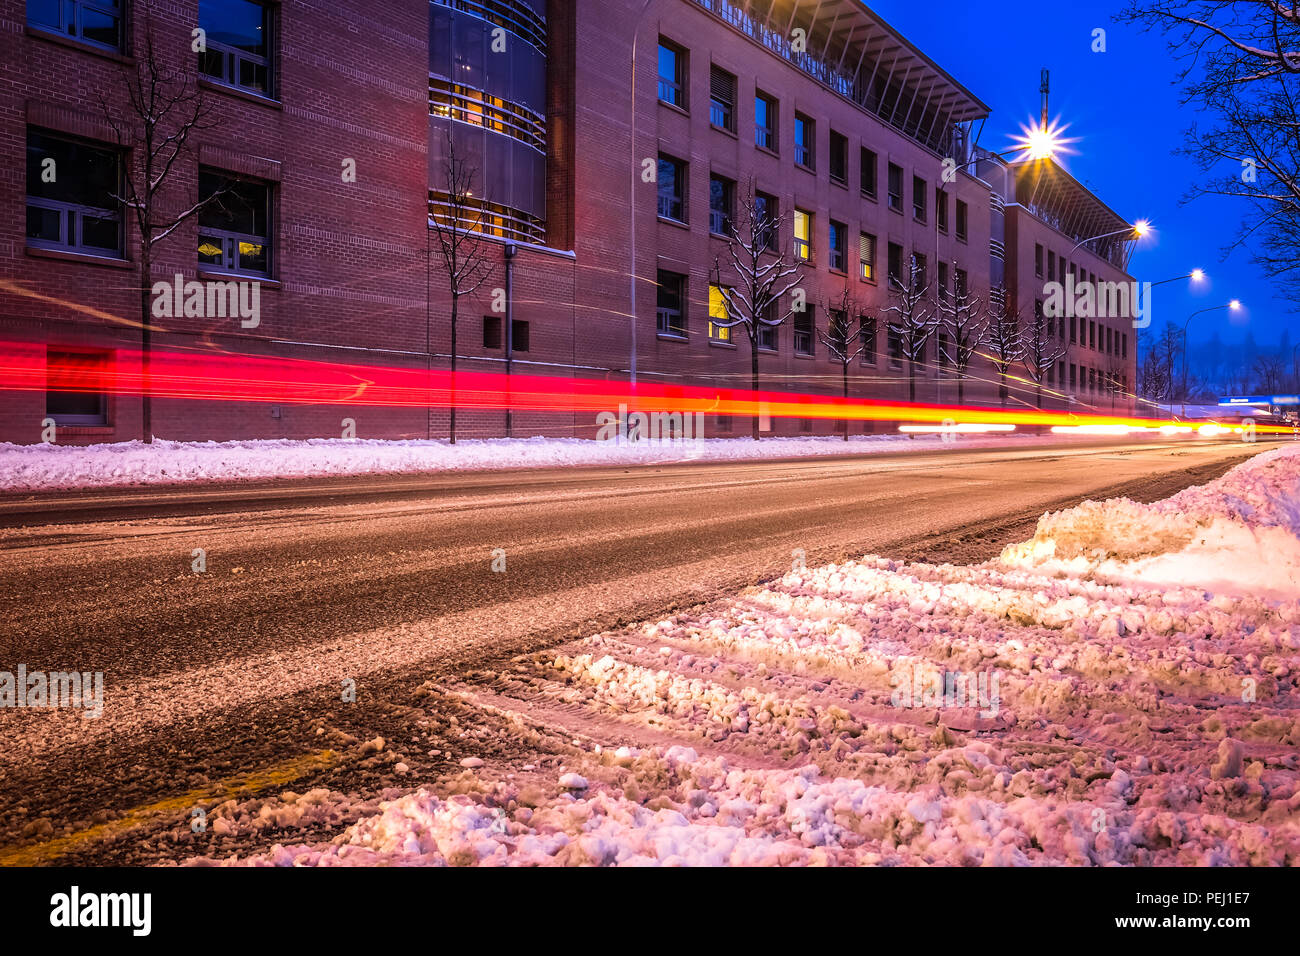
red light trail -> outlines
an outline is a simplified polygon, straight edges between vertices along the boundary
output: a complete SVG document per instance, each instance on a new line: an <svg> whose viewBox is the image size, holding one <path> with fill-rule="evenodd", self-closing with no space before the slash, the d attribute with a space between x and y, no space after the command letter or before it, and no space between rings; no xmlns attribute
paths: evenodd
<svg viewBox="0 0 1300 956"><path fill-rule="evenodd" d="M151 352L148 393L158 399L400 408L455 407L462 409L601 413L626 406L630 411L901 422L960 425L1018 425L1128 429L1156 429L1180 424L1170 420L1054 411L860 400L810 394L641 383L634 387L624 382L568 377L438 371L269 357L183 352ZM0 391L60 391L135 396L145 393L140 351L119 350L111 363L47 362L44 344L0 343ZM1258 425L1259 433L1292 434L1291 427Z"/></svg>

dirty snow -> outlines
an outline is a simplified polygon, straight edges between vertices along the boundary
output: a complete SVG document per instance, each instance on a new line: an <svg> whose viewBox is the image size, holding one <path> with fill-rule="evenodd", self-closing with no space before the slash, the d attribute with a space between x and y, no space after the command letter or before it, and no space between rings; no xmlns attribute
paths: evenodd
<svg viewBox="0 0 1300 956"><path fill-rule="evenodd" d="M980 567L904 563L874 557L791 573L732 599L521 658L441 689L501 720L501 732L565 744L524 767L491 761L366 804L359 820L327 841L281 841L250 855L191 862L266 865L776 865L809 864L968 865L1129 865L1300 864L1300 587L1294 573L1300 546L1300 448L1260 454L1217 481L1153 505L1094 503L1044 517L1033 540ZM255 832L261 814L337 815L339 796L314 791L266 811L230 804L214 814L230 833Z"/></svg>

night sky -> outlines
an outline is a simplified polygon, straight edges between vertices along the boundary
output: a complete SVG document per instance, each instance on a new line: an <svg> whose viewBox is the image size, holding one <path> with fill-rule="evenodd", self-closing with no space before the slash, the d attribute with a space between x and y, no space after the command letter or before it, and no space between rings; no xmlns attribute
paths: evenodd
<svg viewBox="0 0 1300 956"><path fill-rule="evenodd" d="M1228 310L1203 314L1192 321L1191 341L1204 340L1216 329L1224 342L1240 342L1249 328L1258 344L1275 344L1284 328L1296 329L1296 320L1243 248L1222 259L1247 209L1241 201L1220 197L1199 198L1181 207L1180 200L1199 173L1189 157L1173 155L1197 114L1180 104L1180 92L1173 84L1178 68L1161 34L1140 32L1112 21L1122 0L1072 0L1068 3L930 4L899 0L876 0L869 5L993 110L979 143L1001 153L1022 124L1038 120L1040 69L1051 69L1051 114L1070 126L1065 135L1079 138L1062 164L1128 221L1149 218L1157 232L1139 243L1130 270L1141 281L1157 281L1203 268L1209 277L1192 291L1189 283L1169 283L1154 290L1154 328L1174 319L1181 326L1192 312L1237 298L1247 307L1230 319ZM1107 53L1092 53L1092 31L1106 29Z"/></svg>

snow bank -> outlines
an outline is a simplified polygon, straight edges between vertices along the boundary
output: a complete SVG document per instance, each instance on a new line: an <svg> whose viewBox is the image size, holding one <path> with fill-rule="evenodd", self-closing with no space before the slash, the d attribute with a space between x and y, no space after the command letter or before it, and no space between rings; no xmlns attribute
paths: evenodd
<svg viewBox="0 0 1300 956"><path fill-rule="evenodd" d="M1127 499L1094 502L1043 516L1031 541L1006 548L1001 558L1005 565L1107 581L1139 581L1155 585L1196 585L1217 593L1254 594L1283 599L1300 595L1300 448L1286 447L1267 452L1241 465L1217 480L1153 504L1140 504Z"/></svg>
<svg viewBox="0 0 1300 956"><path fill-rule="evenodd" d="M464 440L453 446L444 441L314 440L281 440L193 443L162 441L77 446L0 444L0 491L21 492L99 487L386 474L410 474L540 467L651 464L696 460L724 461L932 449L944 446L940 438L911 439L900 435L854 436L848 443L833 437L742 439L708 439L684 442L649 440L633 444L559 438ZM1027 435L962 439L962 447L1018 446L1046 439Z"/></svg>
<svg viewBox="0 0 1300 956"><path fill-rule="evenodd" d="M313 792L303 810L234 801L214 814L223 833L261 836L260 851L238 856L233 848L193 864L312 865L428 864L433 865L1300 865L1300 591L1292 574L1300 506L1300 452L1282 449L1257 457L1217 481L1153 505L1094 503L1044 518L1034 539L979 567L913 564L873 557L794 572L728 600L516 659L495 670L479 670L443 692L495 721L499 739L525 741L531 762L485 762L341 814L337 798ZM266 822L299 815L357 821L329 840L282 840L266 849Z"/></svg>

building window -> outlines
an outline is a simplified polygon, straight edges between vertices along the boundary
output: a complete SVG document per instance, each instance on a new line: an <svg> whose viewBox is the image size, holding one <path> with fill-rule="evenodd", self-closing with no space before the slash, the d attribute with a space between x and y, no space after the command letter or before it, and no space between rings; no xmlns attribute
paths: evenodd
<svg viewBox="0 0 1300 956"><path fill-rule="evenodd" d="M960 200L956 200L956 238L961 241L966 241L968 236L968 208L966 203Z"/></svg>
<svg viewBox="0 0 1300 956"><path fill-rule="evenodd" d="M951 365L951 338L946 332L940 332L937 337L937 363L938 375L941 377L947 375Z"/></svg>
<svg viewBox="0 0 1300 956"><path fill-rule="evenodd" d="M429 76L429 99L430 115L447 118L502 134L524 143L543 153L546 149L546 121L544 116L522 105L463 84L456 84L436 76Z"/></svg>
<svg viewBox="0 0 1300 956"><path fill-rule="evenodd" d="M860 262L862 278L868 281L875 281L876 273L875 269L876 247L876 236L865 233L860 233Z"/></svg>
<svg viewBox="0 0 1300 956"><path fill-rule="evenodd" d="M530 352L530 322L525 320L511 320L510 328L511 332L510 348L512 353L521 352Z"/></svg>
<svg viewBox="0 0 1300 956"><path fill-rule="evenodd" d="M901 369L903 365L903 338L901 330L892 324L888 327L887 336L887 343L890 369Z"/></svg>
<svg viewBox="0 0 1300 956"><path fill-rule="evenodd" d="M658 216L664 219L686 223L685 195L686 185L686 164L680 160L660 154L658 161Z"/></svg>
<svg viewBox="0 0 1300 956"><path fill-rule="evenodd" d="M729 236L732 231L732 223L734 212L734 184L731 180L715 175L710 179L710 233L721 236Z"/></svg>
<svg viewBox="0 0 1300 956"><path fill-rule="evenodd" d="M948 198L946 192L940 188L935 189L935 200L937 227L942 233L947 233L949 228L948 217Z"/></svg>
<svg viewBox="0 0 1300 956"><path fill-rule="evenodd" d="M198 261L201 267L228 272L266 276L271 272L270 213L270 187L264 183L234 180L220 173L200 169L199 179L200 199L217 196L199 212Z"/></svg>
<svg viewBox="0 0 1300 956"><path fill-rule="evenodd" d="M796 354L804 356L815 356L814 339L815 318L813 306L808 306L805 311L793 313L793 347Z"/></svg>
<svg viewBox="0 0 1300 956"><path fill-rule="evenodd" d="M1097 327L1095 321L1089 320L1089 348L1095 351L1097 348Z"/></svg>
<svg viewBox="0 0 1300 956"><path fill-rule="evenodd" d="M903 169L891 162L888 166L888 208L901 213L903 202Z"/></svg>
<svg viewBox="0 0 1300 956"><path fill-rule="evenodd" d="M686 276L661 269L658 273L657 312L657 332L662 335L685 337L687 333L686 325L685 306Z"/></svg>
<svg viewBox="0 0 1300 956"><path fill-rule="evenodd" d="M794 213L794 222L793 226L794 238L794 250L796 259L806 261L811 259L811 216L806 212L796 209Z"/></svg>
<svg viewBox="0 0 1300 956"><path fill-rule="evenodd" d="M1128 352L1127 333L1122 333L1121 340L1122 349L1121 358L1127 359Z"/></svg>
<svg viewBox="0 0 1300 956"><path fill-rule="evenodd" d="M121 0L27 0L28 24L97 46L120 51L122 5Z"/></svg>
<svg viewBox="0 0 1300 956"><path fill-rule="evenodd" d="M914 295L921 294L926 289L927 281L927 260L925 255L913 252L910 260L911 282L911 290Z"/></svg>
<svg viewBox="0 0 1300 956"><path fill-rule="evenodd" d="M915 220L922 223L926 222L927 208L928 185L924 179L914 175L912 187L912 195L914 215Z"/></svg>
<svg viewBox="0 0 1300 956"><path fill-rule="evenodd" d="M487 350L497 350L502 348L502 317L493 315L483 316L483 348Z"/></svg>
<svg viewBox="0 0 1300 956"><path fill-rule="evenodd" d="M831 180L840 185L847 185L848 141L846 137L832 130L829 135L829 175Z"/></svg>
<svg viewBox="0 0 1300 956"><path fill-rule="evenodd" d="M774 352L778 351L778 326L759 322L757 332L757 343L760 350ZM766 318L770 321L775 317L777 310L777 303L773 302L768 305Z"/></svg>
<svg viewBox="0 0 1300 956"><path fill-rule="evenodd" d="M875 152L863 147L860 151L860 190L863 196L873 199L877 198L878 157Z"/></svg>
<svg viewBox="0 0 1300 956"><path fill-rule="evenodd" d="M1054 252L1048 250L1047 257L1047 275L1048 281L1056 281L1056 256Z"/></svg>
<svg viewBox="0 0 1300 956"><path fill-rule="evenodd" d="M47 351L46 382L46 415L60 425L107 425L107 391L103 386L105 377L109 371L109 353L92 351L52 351Z"/></svg>
<svg viewBox="0 0 1300 956"><path fill-rule="evenodd" d="M755 103L755 142L757 146L774 152L778 151L777 123L778 109L778 104L776 100L760 91L756 94Z"/></svg>
<svg viewBox="0 0 1300 956"><path fill-rule="evenodd" d="M252 0L199 0L199 25L205 32L205 48L199 55L199 71L220 83L268 96L272 95L271 77L270 18L269 6Z"/></svg>
<svg viewBox="0 0 1300 956"><path fill-rule="evenodd" d="M843 273L847 271L847 228L844 224L831 221L829 225L829 268L834 271Z"/></svg>
<svg viewBox="0 0 1300 956"><path fill-rule="evenodd" d="M876 347L876 323L874 317L860 316L859 321L859 336L862 348L861 355L862 364L876 365L877 356Z"/></svg>
<svg viewBox="0 0 1300 956"><path fill-rule="evenodd" d="M683 109L687 109L687 104L684 81L686 74L686 51L661 37L658 49L658 97L661 102Z"/></svg>
<svg viewBox="0 0 1300 956"><path fill-rule="evenodd" d="M893 243L888 243L887 279L890 286L901 286L901 275L903 251L900 245Z"/></svg>
<svg viewBox="0 0 1300 956"><path fill-rule="evenodd" d="M1044 278L1044 247L1040 244L1035 244L1035 276L1038 278Z"/></svg>
<svg viewBox="0 0 1300 956"><path fill-rule="evenodd" d="M945 303L948 301L948 277L949 268L947 263L940 261L937 266L937 296L939 301Z"/></svg>
<svg viewBox="0 0 1300 956"><path fill-rule="evenodd" d="M714 127L731 132L735 132L736 76L714 65L711 69L710 84L710 122Z"/></svg>
<svg viewBox="0 0 1300 956"><path fill-rule="evenodd" d="M29 130L27 134L27 184L26 221L27 243L32 246L82 252L94 255L121 257L124 249L121 206L114 196L121 193L121 154L112 150Z"/></svg>
<svg viewBox="0 0 1300 956"><path fill-rule="evenodd" d="M841 356L848 354L851 334L848 316L844 310L830 309L828 315L827 336L834 353ZM830 357L835 358L835 354Z"/></svg>
<svg viewBox="0 0 1300 956"><path fill-rule="evenodd" d="M810 170L815 170L815 123L809 118L801 114L796 113L795 120L795 163Z"/></svg>
<svg viewBox="0 0 1300 956"><path fill-rule="evenodd" d="M759 240L765 250L775 252L779 247L779 238L777 226L779 215L779 204L775 196L756 191L754 199L754 214L757 218Z"/></svg>
<svg viewBox="0 0 1300 956"><path fill-rule="evenodd" d="M709 337L711 341L728 343L732 341L732 327L723 325L715 324L715 320L719 322L726 322L730 319L723 287L711 284L709 288Z"/></svg>
<svg viewBox="0 0 1300 956"><path fill-rule="evenodd" d="M955 270L955 293L959 303L963 302L967 296L969 287L967 271L959 268Z"/></svg>

